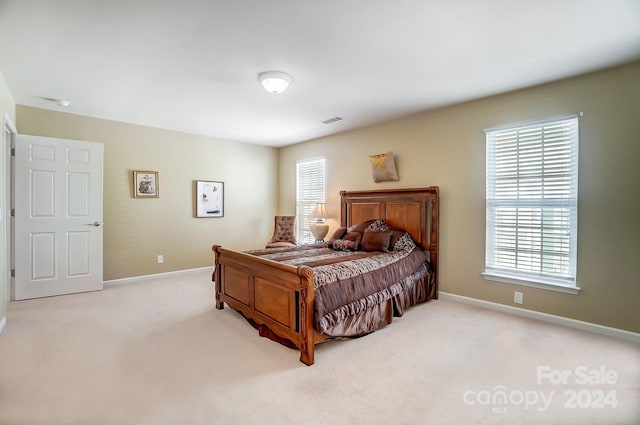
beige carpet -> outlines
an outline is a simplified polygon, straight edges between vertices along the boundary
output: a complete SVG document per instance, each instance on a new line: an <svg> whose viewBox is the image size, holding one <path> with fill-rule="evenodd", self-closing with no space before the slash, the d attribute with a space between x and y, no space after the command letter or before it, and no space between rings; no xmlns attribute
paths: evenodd
<svg viewBox="0 0 640 425"><path fill-rule="evenodd" d="M360 339L326 342L317 346L315 366L307 367L298 361L298 353L263 338L233 310L216 311L213 306L213 290L207 270L116 286L98 292L10 303L7 329L0 336L0 425L113 424L495 424L640 424L640 345L444 300L430 302L413 308L387 328ZM567 369L566 383L552 383Z"/></svg>

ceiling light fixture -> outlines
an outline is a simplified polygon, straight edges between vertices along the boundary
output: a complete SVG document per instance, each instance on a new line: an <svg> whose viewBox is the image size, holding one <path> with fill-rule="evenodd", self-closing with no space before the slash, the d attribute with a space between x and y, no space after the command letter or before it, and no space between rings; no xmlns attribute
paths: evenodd
<svg viewBox="0 0 640 425"><path fill-rule="evenodd" d="M292 81L292 77L288 74L284 72L278 71L269 71L258 74L258 79L265 89L266 90L271 93L278 94L284 92Z"/></svg>

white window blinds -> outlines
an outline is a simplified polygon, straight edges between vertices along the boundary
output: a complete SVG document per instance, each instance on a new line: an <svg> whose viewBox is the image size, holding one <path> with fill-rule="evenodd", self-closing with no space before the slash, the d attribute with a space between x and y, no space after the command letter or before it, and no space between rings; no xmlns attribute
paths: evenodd
<svg viewBox="0 0 640 425"><path fill-rule="evenodd" d="M575 287L577 247L578 117L570 116L521 125L486 130L486 252L485 265L487 274L505 274L521 279Z"/></svg>
<svg viewBox="0 0 640 425"><path fill-rule="evenodd" d="M317 158L315 159L301 160L296 163L296 236L299 243L312 243L315 239L311 232L310 228L311 220L310 215L314 208L316 203L325 203L325 158Z"/></svg>

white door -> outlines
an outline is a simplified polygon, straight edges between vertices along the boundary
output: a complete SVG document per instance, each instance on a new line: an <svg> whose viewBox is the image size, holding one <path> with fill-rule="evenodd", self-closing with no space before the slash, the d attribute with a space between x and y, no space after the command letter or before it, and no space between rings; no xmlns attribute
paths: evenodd
<svg viewBox="0 0 640 425"><path fill-rule="evenodd" d="M99 143L17 135L15 153L15 266L14 295L17 300L96 290L102 290L103 284L103 145Z"/></svg>

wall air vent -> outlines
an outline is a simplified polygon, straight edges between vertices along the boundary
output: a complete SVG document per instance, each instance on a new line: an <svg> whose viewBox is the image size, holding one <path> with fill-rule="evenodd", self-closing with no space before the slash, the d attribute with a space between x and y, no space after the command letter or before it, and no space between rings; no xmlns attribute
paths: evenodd
<svg viewBox="0 0 640 425"><path fill-rule="evenodd" d="M343 120L343 118L341 117L335 116L337 117L333 117L326 120L322 121L323 124L330 124L339 121Z"/></svg>

